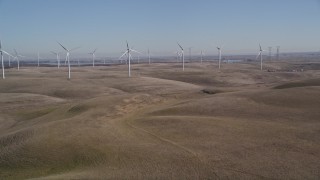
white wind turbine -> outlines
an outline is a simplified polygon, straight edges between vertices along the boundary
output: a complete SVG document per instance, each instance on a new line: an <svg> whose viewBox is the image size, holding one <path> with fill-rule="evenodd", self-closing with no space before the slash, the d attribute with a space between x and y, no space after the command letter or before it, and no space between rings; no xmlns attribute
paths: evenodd
<svg viewBox="0 0 320 180"><path fill-rule="evenodd" d="M60 56L59 52L57 52L51 51L52 54L56 55L57 62L58 70L60 67Z"/></svg>
<svg viewBox="0 0 320 180"><path fill-rule="evenodd" d="M66 56L66 62L68 62L68 77L69 81L71 78L71 74L70 59L70 52L71 52L81 47L74 48L70 50L64 47L61 43L57 42L66 52L67 53Z"/></svg>
<svg viewBox="0 0 320 180"><path fill-rule="evenodd" d="M151 63L150 50L148 48L148 55L149 65Z"/></svg>
<svg viewBox="0 0 320 180"><path fill-rule="evenodd" d="M37 61L38 59L37 65L39 68L40 64L40 55L38 51L37 56Z"/></svg>
<svg viewBox="0 0 320 180"><path fill-rule="evenodd" d="M201 50L200 54L201 52L201 65L203 61L203 57L205 54L203 50Z"/></svg>
<svg viewBox="0 0 320 180"><path fill-rule="evenodd" d="M88 54L92 55L93 67L95 67L95 53L97 49L97 47L93 52L89 53Z"/></svg>
<svg viewBox="0 0 320 180"><path fill-rule="evenodd" d="M221 66L221 61L222 51L223 45L219 47L218 45L217 48L219 55L219 70Z"/></svg>
<svg viewBox="0 0 320 180"><path fill-rule="evenodd" d="M183 67L183 72L184 70L184 50L182 46L178 43L177 43L181 50L181 55Z"/></svg>
<svg viewBox="0 0 320 180"><path fill-rule="evenodd" d="M4 65L3 54L5 54L9 56L10 58L12 56L13 58L13 56L2 49L2 43L0 39L0 49L1 57L2 71L2 78L5 79Z"/></svg>
<svg viewBox="0 0 320 180"><path fill-rule="evenodd" d="M128 42L126 42L127 46L127 50L124 52L125 53L121 55L119 59L120 59L124 56L127 55L128 59L128 77L131 77L131 61L132 55L131 57L131 52L135 52L141 54L141 53L135 50L130 48Z"/></svg>
<svg viewBox="0 0 320 180"><path fill-rule="evenodd" d="M19 57L26 57L21 55L15 50L17 49L14 49L15 55L14 54L14 59L18 60L17 61L18 66L18 70L20 70L20 62Z"/></svg>
<svg viewBox="0 0 320 180"><path fill-rule="evenodd" d="M266 50L263 50L260 43L259 45L259 49L260 47L259 52L256 58L257 60L260 55L260 67L261 65L260 69L262 70L263 68L262 67L263 63L262 60L263 62L262 52Z"/></svg>

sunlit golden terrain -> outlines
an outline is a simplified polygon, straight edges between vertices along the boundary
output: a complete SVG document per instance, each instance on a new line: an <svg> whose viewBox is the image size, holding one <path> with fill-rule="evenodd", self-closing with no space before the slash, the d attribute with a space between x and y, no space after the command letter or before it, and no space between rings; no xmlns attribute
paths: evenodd
<svg viewBox="0 0 320 180"><path fill-rule="evenodd" d="M278 62L267 62L262 72L259 68L259 64L246 63L223 64L220 72L216 63L187 63L185 71L181 70L181 64L174 63L142 64L133 65L131 78L127 78L127 65L87 67L72 67L71 80L67 80L67 68L45 67L22 67L18 72L16 68L6 69L6 79L0 81L0 179L163 179L320 179L320 63L309 63L301 64L294 61L290 63Z"/></svg>

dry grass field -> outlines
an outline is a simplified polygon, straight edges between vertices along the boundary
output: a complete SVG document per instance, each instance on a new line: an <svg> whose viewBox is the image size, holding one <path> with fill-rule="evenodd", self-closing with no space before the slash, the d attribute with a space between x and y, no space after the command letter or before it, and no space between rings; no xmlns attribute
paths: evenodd
<svg viewBox="0 0 320 180"><path fill-rule="evenodd" d="M7 80L0 80L0 179L221 179L320 179L320 63L303 64L278 62L266 64L266 68L277 70L276 72L259 71L259 64L223 64L219 73L216 63L186 63L186 69L183 73L180 64L135 64L132 68L132 78L127 78L127 65L89 67L72 67L71 80L67 80L67 69L63 67L59 69L51 67L12 69L6 69ZM306 70L302 72L291 72L287 71L298 67Z"/></svg>

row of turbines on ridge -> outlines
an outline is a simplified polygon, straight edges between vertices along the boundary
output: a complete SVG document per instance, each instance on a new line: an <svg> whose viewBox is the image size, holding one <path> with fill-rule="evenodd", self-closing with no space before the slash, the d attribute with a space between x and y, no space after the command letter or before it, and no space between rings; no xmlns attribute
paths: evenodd
<svg viewBox="0 0 320 180"><path fill-rule="evenodd" d="M3 54L5 54L9 56L9 67L10 65L10 57L15 58L13 59L17 61L18 71L20 68L19 58L24 57L26 57L20 54L14 49L14 55L12 55L4 50L2 48L2 43L0 39L0 51L1 55L2 73L2 79L5 79L5 74L4 65ZM122 60L122 57L127 56L128 72L128 77L131 77L131 61L132 57L131 53L133 52L135 53L142 54L140 52L129 47L129 43L127 41L126 43L126 51L120 56L119 60ZM68 68L68 79L71 79L71 72L70 57L70 53L75 50L80 48L81 47L72 48L74 49L69 49L62 45L61 43L57 42L63 49L66 53L65 65L67 62ZM177 42L178 45L181 51L177 51L177 57L178 59L179 57L182 62L182 71L186 70L185 69L185 61L184 48ZM264 69L263 68L263 56L262 54L265 50L264 51L259 43L259 52L256 58L257 60L260 56L260 70ZM219 59L218 64L219 70L221 67L221 63L222 51L223 45L217 47ZM51 53L55 55L57 60L57 65L59 69L60 67L60 54L57 52L51 51ZM97 51L97 47L95 50L89 53L92 57L92 62L93 68L95 65L95 52ZM40 56L38 51L37 58L37 64L39 68L40 62ZM148 55L149 65L151 61L150 52L148 48ZM201 64L203 60L203 58L204 53L202 50L201 52ZM277 49L279 55L279 45ZM269 56L271 50L269 46ZM191 48L189 48L190 53L191 55Z"/></svg>

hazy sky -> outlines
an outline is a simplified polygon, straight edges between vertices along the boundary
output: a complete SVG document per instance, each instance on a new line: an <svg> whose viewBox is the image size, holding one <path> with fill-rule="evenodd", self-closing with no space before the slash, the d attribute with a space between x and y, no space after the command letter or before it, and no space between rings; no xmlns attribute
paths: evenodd
<svg viewBox="0 0 320 180"><path fill-rule="evenodd" d="M258 49L259 42L265 48L280 45L282 51L320 51L320 3L316 0L187 0L66 0L0 0L0 37L6 50L11 51L15 48L22 53L30 53L39 51L44 54L52 50L62 50L55 41L59 41L68 48L81 46L77 53L87 53L95 48L99 48L97 53L101 55L115 55L124 50L126 39L135 49L145 52L149 48L155 54L162 54L167 55L178 49L176 42L180 42L185 48L193 47L193 53L198 53L202 49L206 50L208 54L216 54L216 45L225 44L224 52L231 53L255 53Z"/></svg>

